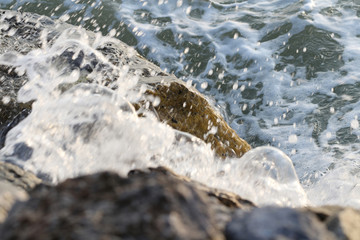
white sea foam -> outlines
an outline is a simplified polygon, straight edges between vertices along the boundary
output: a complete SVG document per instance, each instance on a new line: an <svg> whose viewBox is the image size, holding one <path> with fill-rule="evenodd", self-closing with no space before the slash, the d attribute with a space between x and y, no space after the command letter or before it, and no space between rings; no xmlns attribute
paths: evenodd
<svg viewBox="0 0 360 240"><path fill-rule="evenodd" d="M75 37L81 36L78 43L72 39L73 31L66 31L48 48L36 49L25 55L14 53L7 53L0 56L1 63L25 69L29 78L28 82L19 93L19 100L36 100L33 104L31 114L8 133L5 146L0 152L3 159L13 162L55 183L67 178L103 170L112 170L124 175L131 169L162 165L170 167L179 173L208 184L233 191L259 204L275 204L289 206L297 206L306 204L306 196L300 185L291 161L284 153L274 148L258 148L248 153L241 159L229 159L225 161L215 158L210 146L187 133L176 131L158 121L152 114L140 119L127 99L131 98L130 94L140 94L135 91L130 91L134 86L131 75L121 74L122 70L112 65L114 77L120 77L117 82L127 82L128 91L121 90L117 91L103 86L100 78L96 83L79 83L64 92L58 88L61 84L77 82L80 78L79 70L67 71L70 66L63 65L59 68L56 60L70 47L74 52L85 51L84 66L88 55L95 54L107 64L111 64L86 41L81 41L81 37L89 39L85 32ZM89 76L99 76L93 72Z"/></svg>
<svg viewBox="0 0 360 240"><path fill-rule="evenodd" d="M160 64L161 67L197 85L199 91L214 97L219 106L227 106L222 111L226 113L232 127L244 138L254 144L275 146L291 157L302 185L309 196L310 203L317 204L331 203L358 206L359 190L357 186L360 176L356 172L360 163L358 157L360 131L356 122L360 114L358 93L360 76L358 69L360 65L360 21L358 11L359 3L355 2L350 3L332 0L290 1L281 0L263 1L169 1L159 5L157 0L141 1L125 0L120 3L108 0L94 5L86 5L87 18L98 21L97 16L91 15L92 11L102 7L109 13L108 5L113 12L112 20L124 23L136 38L137 42L135 47L150 59ZM176 172L190 175L197 179L204 179L205 175L213 176L225 166L218 166L206 146L193 145L181 145L182 151L205 156L204 160L211 169L185 161L170 164ZM285 63L284 56L280 54L294 44L298 46L287 60L291 62L298 55L305 61L308 53L323 59L331 58L335 47L342 48L332 62L323 60L325 65L338 61L344 63L332 71L331 68L316 72L316 76L307 77L307 66L313 64L293 63ZM320 30L322 38L331 39L339 43L331 47L318 43L301 43L294 41L292 37L304 31L308 25ZM170 30L174 40L166 42L158 35L165 30ZM164 150L158 161L165 164L165 153L171 152L174 157L179 154L176 150L172 151ZM67 4L69 14L79 11L79 6ZM194 56L194 52L204 53L203 58ZM128 83L124 81L124 89L129 89ZM118 36L120 32L115 33L109 31L111 35ZM126 99L123 92L117 94ZM131 87L137 80L132 79ZM127 69L122 70L124 77ZM343 198L348 193L349 199ZM29 55L22 59L33 57ZM183 159L187 157L176 156Z"/></svg>

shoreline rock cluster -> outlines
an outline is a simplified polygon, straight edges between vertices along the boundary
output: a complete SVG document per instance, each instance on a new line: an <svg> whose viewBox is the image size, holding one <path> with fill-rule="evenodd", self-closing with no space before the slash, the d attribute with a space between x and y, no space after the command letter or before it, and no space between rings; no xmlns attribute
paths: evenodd
<svg viewBox="0 0 360 240"><path fill-rule="evenodd" d="M144 169L135 169L129 172L127 177L123 177L113 172L101 172L66 180L54 186L48 184L30 172L0 159L0 239L175 239L340 239L360 240L360 210L335 206L311 207L303 208L259 207L250 201L230 192L212 188L175 173L164 167ZM116 67L126 65L130 67L129 73L139 77L139 84L145 84L150 87L146 94L160 98L160 104L149 107L160 120L181 131L187 132L210 144L218 156L223 157L233 156L240 157L251 147L232 130L221 116L200 93L136 54L129 54L126 45L119 41L114 44L109 44L98 48ZM8 28L0 28L0 55L6 50L14 50L24 54L39 46L40 33L44 28L48 29L48 44L70 25L64 23L60 24L46 17L32 14L0 10L0 21L7 22ZM7 66L0 65L0 99L6 97L7 101L0 101L0 148L4 143L6 133L31 112L31 103L22 104L17 101L17 93L26 80L26 75L22 75ZM87 72L97 67L96 58L92 65L81 66L81 59L74 58L74 53L68 52L64 59L74 68ZM134 104L139 113L147 105L145 100Z"/></svg>
<svg viewBox="0 0 360 240"><path fill-rule="evenodd" d="M357 240L360 235L360 211L350 208L335 206L292 208L270 206L264 207L255 206L252 202L242 198L234 193L212 188L179 175L164 167L152 168L140 170L136 169L129 172L126 178L112 172L101 172L66 180L55 186L44 184L32 174L24 171L9 163L1 163L0 174L0 207L2 215L0 219L0 233L1 239L104 239L259 239L263 240L270 239L346 239ZM5 219L4 212L9 210L9 205L16 201ZM5 189L3 183L8 185Z"/></svg>

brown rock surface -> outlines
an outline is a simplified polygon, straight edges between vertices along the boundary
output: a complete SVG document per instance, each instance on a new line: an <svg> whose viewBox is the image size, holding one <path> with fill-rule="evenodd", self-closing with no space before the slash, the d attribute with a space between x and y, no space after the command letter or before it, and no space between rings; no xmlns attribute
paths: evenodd
<svg viewBox="0 0 360 240"><path fill-rule="evenodd" d="M222 157L241 157L243 154L251 149L250 145L244 140L239 137L236 133L226 122L221 115L214 110L214 109L202 95L181 83L175 81L168 83L157 83L151 91L147 93L160 98L160 105L155 106L155 110L160 120L165 122L172 127L181 131L187 132L203 140L207 143L210 143L216 154Z"/></svg>
<svg viewBox="0 0 360 240"><path fill-rule="evenodd" d="M223 235L219 230L214 222L213 214L208 204L208 196L190 185L190 184L162 174L135 175L130 178L122 178L114 173L104 172L73 179L69 179L55 187L39 186L32 191L27 202L16 204L0 231L3 240L12 239L108 239L223 239Z"/></svg>

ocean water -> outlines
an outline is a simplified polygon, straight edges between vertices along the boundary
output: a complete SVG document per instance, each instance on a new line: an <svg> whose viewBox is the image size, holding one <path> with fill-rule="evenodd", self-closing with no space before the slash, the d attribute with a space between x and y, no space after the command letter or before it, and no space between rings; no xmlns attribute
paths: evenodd
<svg viewBox="0 0 360 240"><path fill-rule="evenodd" d="M81 174L110 168L124 174L131 168L162 165L215 187L231 190L262 205L273 204L293 206L335 204L360 208L360 131L359 126L360 102L360 0L274 0L270 1L200 0L193 1L179 0L61 0L0 0L0 8L41 14L79 26L76 37L66 32L56 40L54 46L44 46L25 55L13 53L12 57L0 55L0 63L16 66L32 80L20 91L19 101L35 100L32 113L8 134L6 144L0 155L5 156L25 142L33 150L31 159L23 163L20 156L16 156L19 164L55 182ZM139 119L128 103L143 92L133 92L137 79L128 75L126 65L121 68L114 66L96 50L96 42L89 41L83 29L101 33L97 40L101 42L117 38L128 44L147 59L196 88L211 99L237 133L255 148L241 159L217 160L208 146L195 139L188 141L178 141L177 135L186 136L161 123L153 116ZM109 72L122 87L115 91L103 87L105 78L100 71L92 73L96 83L82 84L63 95L55 91L60 84L78 81L80 72L56 69L47 59L62 54L64 44L75 44L88 55L97 54L109 67Z"/></svg>

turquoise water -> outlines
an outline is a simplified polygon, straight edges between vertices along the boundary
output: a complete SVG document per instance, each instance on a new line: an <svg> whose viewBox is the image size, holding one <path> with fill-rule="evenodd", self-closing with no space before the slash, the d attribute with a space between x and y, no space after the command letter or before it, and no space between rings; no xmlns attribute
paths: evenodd
<svg viewBox="0 0 360 240"><path fill-rule="evenodd" d="M314 204L333 203L349 204L359 206L360 194L359 180L360 176L359 144L360 84L360 0L310 0L306 1L284 0L260 1L205 1L127 0L119 1L103 0L53 1L47 0L0 1L0 8L41 14L119 39L133 47L142 55L165 70L190 83L207 96L212 99L234 129L254 147L268 145L276 147L283 151L291 158L301 183Z"/></svg>

